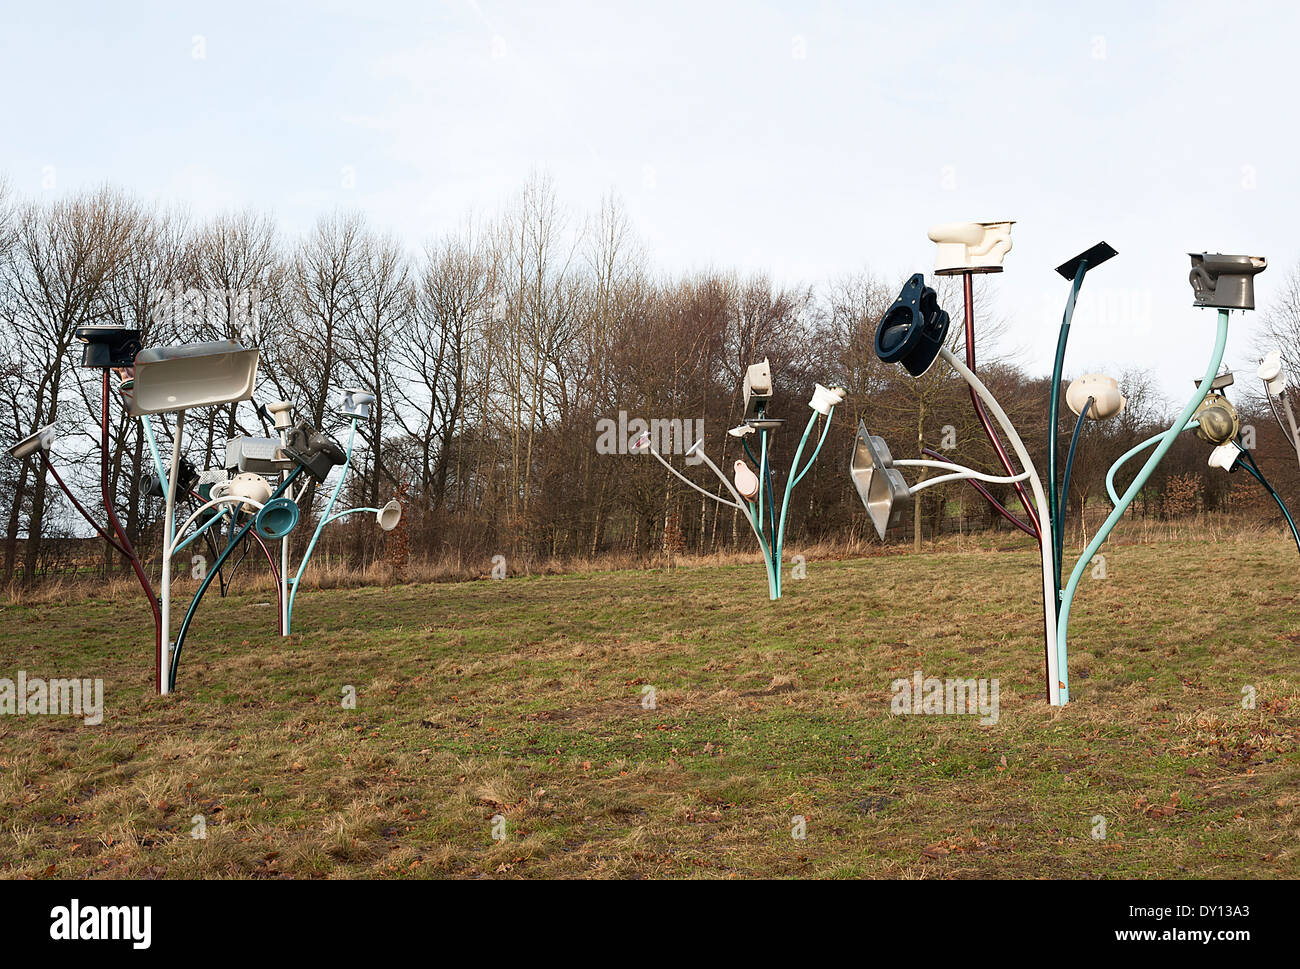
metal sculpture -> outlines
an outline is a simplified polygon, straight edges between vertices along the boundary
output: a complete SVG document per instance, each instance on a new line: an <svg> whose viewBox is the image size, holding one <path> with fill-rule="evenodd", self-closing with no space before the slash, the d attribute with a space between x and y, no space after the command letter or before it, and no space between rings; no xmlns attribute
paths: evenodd
<svg viewBox="0 0 1300 969"><path fill-rule="evenodd" d="M744 411L742 424L728 431L728 435L739 440L750 465L738 460L733 464L733 478L728 478L705 452L702 440L696 441L687 452L686 458L698 457L722 483L731 499L709 491L678 472L654 447L649 432L640 435L630 449L635 453L648 452L682 482L720 504L736 509L746 519L758 542L763 556L770 600L780 599L782 592L782 562L785 533L791 493L816 460L826 439L835 407L845 399L844 389L817 384L808 405L812 411L795 452L783 497L778 520L770 459L769 439L784 423L784 419L772 417L768 410L774 391L770 362L765 359L747 368L742 388ZM822 430L811 456L801 465L802 456L820 417L823 423ZM755 456L746 439L755 434L759 437L759 455Z"/></svg>

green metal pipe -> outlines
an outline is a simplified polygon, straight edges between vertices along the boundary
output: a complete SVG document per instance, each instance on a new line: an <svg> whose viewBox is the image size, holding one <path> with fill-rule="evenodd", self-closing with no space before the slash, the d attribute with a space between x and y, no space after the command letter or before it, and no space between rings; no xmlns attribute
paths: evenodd
<svg viewBox="0 0 1300 969"><path fill-rule="evenodd" d="M1056 576L1056 586L1058 593L1058 604L1061 578L1061 567L1065 526L1068 515L1068 488L1080 433L1086 416L1094 403L1094 398L1089 397L1082 412L1078 417L1069 448L1061 490L1061 495L1053 522L1053 530Z"/></svg>
<svg viewBox="0 0 1300 969"><path fill-rule="evenodd" d="M210 584L214 575L220 570L240 539L244 537L253 526L256 519L253 515L233 537L232 541L223 549L213 566L208 569L185 615L173 647L169 675L169 688L174 691L181 652L187 632L203 596ZM275 490L268 501L280 496L302 471L301 466L295 466Z"/></svg>
<svg viewBox="0 0 1300 969"><path fill-rule="evenodd" d="M1228 309L1219 310L1215 345L1205 375L1196 391L1172 426L1160 437L1158 446L1096 534L1081 557L1077 560L1067 585L1062 594L1057 627L1057 660L1060 703L1068 702L1067 632L1071 605L1083 572L1178 436L1190 422L1194 413L1210 390L1213 379L1217 374L1226 346L1229 316Z"/></svg>
<svg viewBox="0 0 1300 969"><path fill-rule="evenodd" d="M1058 336L1049 401L1048 482L1049 517L1055 526L1059 516L1061 499L1058 490L1057 467L1057 445L1060 389L1063 373L1063 365L1073 313L1087 268L1087 259L1080 261L1070 290ZM1060 530L1053 528L1058 540L1054 541L1053 552L1057 591L1055 607L1059 616L1060 602L1060 576L1062 569L1062 546L1059 538Z"/></svg>

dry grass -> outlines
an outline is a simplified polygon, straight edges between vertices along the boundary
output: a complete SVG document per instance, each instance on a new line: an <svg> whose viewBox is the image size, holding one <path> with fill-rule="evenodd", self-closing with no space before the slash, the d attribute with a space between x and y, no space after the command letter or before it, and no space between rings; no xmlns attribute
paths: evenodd
<svg viewBox="0 0 1300 969"><path fill-rule="evenodd" d="M692 569L759 562L756 551L726 550L710 553L649 553L615 550L586 555L557 558L505 557L507 577L554 575L651 569ZM1253 542L1287 536L1276 521L1271 513L1254 519L1216 513L1205 513L1173 520L1127 518L1123 520L1108 539L1109 546L1166 542ZM29 587L13 580L5 587L3 601L10 605L34 604L137 595L138 581L126 570L106 581L98 575L55 575ZM304 588L331 589L392 585L394 578L392 567L381 559L362 566L351 565L348 557L318 552L304 578ZM411 557L406 576L409 584L461 582L493 578L493 556L452 551ZM798 553L810 560L843 559L910 553L911 541L895 539L884 545L871 536L857 535L804 543ZM1020 534L1006 526L998 530L947 534L923 543L927 551L961 552L1017 549L1024 543ZM240 569L234 583L239 593L274 590L272 578L254 553L251 568ZM194 587L183 568L174 578L177 589L191 595ZM158 584L158 565L151 565L151 578ZM1072 541L1083 544L1076 524Z"/></svg>
<svg viewBox="0 0 1300 969"><path fill-rule="evenodd" d="M128 583L107 596L63 597L5 606L0 674L103 676L106 722L94 728L60 717L0 717L0 871L12 877L947 877L1300 877L1300 750L1300 585L1292 546L1274 533L1221 543L1110 544L1105 581L1084 580L1071 633L1074 703L1053 711L1042 700L1036 554L1018 537L956 540L921 556L890 552L841 562L804 548L809 576L769 604L759 563L513 578L498 581L306 590L289 640L276 639L265 588L205 604L187 648L177 697L151 695L148 615ZM989 727L962 716L893 717L890 682L921 668L927 676L997 677L1001 719ZM806 839L792 838L795 817L805 818ZM1093 838L1096 816L1106 819L1106 839ZM1254 709L1242 708L1243 687L1254 691ZM340 703L350 686L357 708Z"/></svg>

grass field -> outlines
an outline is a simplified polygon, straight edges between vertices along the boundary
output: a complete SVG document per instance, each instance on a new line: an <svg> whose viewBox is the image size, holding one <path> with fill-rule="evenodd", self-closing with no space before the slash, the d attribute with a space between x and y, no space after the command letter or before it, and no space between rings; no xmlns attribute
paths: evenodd
<svg viewBox="0 0 1300 969"><path fill-rule="evenodd" d="M3 609L0 675L103 677L106 718L98 727L67 717L0 716L0 872L8 877L1027 877L1300 877L1300 574L1289 539L1110 546L1105 579L1084 578L1072 627L1072 704L1054 711L1043 699L1037 556L1025 544L810 563L779 603L768 603L760 563L308 592L295 608L296 635L279 641L265 591L205 601L172 698L151 693L152 629L139 598L11 605ZM926 676L998 678L1000 717L892 715L891 682L921 669ZM356 689L355 710L343 706L345 688Z"/></svg>

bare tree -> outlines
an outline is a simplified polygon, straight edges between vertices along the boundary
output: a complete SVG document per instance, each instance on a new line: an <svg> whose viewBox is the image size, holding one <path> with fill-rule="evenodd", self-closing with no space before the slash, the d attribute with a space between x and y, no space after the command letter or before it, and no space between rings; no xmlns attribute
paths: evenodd
<svg viewBox="0 0 1300 969"><path fill-rule="evenodd" d="M20 343L12 419L21 435L56 418L70 365L69 354L77 327L109 318L108 289L125 256L140 217L138 207L119 192L105 189L43 207L31 203L21 208L16 221L13 258L6 263L4 283L12 309L14 327ZM36 569L47 499L47 482L38 460L28 457L20 469L6 535L4 576L13 577L22 504L30 498L24 572L29 582ZM72 428L80 425L63 416L64 427Z"/></svg>

